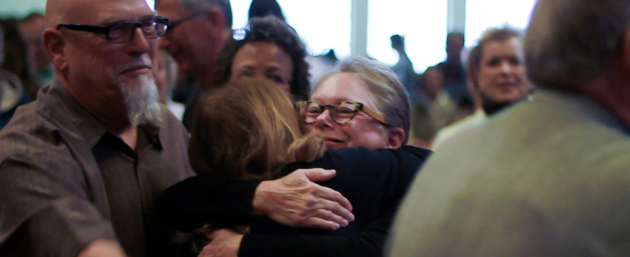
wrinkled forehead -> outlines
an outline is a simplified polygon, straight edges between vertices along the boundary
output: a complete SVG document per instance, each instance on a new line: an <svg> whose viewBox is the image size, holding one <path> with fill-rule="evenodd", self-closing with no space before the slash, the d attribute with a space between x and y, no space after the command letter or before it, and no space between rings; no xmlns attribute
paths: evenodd
<svg viewBox="0 0 630 257"><path fill-rule="evenodd" d="M311 100L323 104L334 104L343 101L359 102L376 109L374 97L363 78L354 72L340 72L330 76L323 81L319 83L312 95Z"/></svg>
<svg viewBox="0 0 630 257"><path fill-rule="evenodd" d="M121 21L131 21L135 22L155 16L155 12L153 6L153 1L139 0L67 0L66 10L63 20L67 23L96 24L103 24Z"/></svg>

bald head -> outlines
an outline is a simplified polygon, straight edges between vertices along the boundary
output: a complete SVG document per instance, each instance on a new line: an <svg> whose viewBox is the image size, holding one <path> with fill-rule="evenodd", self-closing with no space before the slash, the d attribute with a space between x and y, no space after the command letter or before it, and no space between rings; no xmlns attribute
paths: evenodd
<svg viewBox="0 0 630 257"><path fill-rule="evenodd" d="M110 6L114 6L124 12L124 9L130 10L131 9L139 6L152 11L153 7L149 6L145 0L109 0L105 1L101 0L47 0L45 15L46 21L46 28L54 28L61 23L73 23L88 24L96 18L101 17L104 11Z"/></svg>
<svg viewBox="0 0 630 257"><path fill-rule="evenodd" d="M83 1L79 0L48 0L46 4L45 16L46 24L46 28L55 28L58 24L63 23L67 23L73 18L70 16L77 16L81 13L79 8L88 8L84 10L90 13L90 2L94 2L98 0L87 0Z"/></svg>

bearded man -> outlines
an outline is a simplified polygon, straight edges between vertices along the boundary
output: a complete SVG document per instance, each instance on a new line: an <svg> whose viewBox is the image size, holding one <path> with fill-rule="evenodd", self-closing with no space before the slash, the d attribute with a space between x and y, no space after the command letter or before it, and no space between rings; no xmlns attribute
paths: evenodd
<svg viewBox="0 0 630 257"><path fill-rule="evenodd" d="M52 62L56 78L51 85L40 90L37 101L18 109L12 120L0 134L0 256L126 256L174 256L169 243L171 230L156 218L153 206L155 198L166 188L192 175L186 152L189 136L180 122L163 106L158 103L158 94L154 79L158 43L157 38L163 36L169 22L167 18L158 17L145 0L84 1L80 0L48 0L46 10L46 26L42 38L48 56Z"/></svg>

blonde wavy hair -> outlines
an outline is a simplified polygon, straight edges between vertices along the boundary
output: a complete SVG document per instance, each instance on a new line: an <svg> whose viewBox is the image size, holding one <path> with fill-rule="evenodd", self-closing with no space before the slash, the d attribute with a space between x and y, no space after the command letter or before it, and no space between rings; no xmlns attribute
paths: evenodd
<svg viewBox="0 0 630 257"><path fill-rule="evenodd" d="M297 112L288 95L272 82L265 79L238 78L211 92L201 100L195 115L189 147L189 159L192 167L197 174L210 174L217 177L241 179L255 178L268 179L275 177L282 168L291 162L311 162L321 157L325 150L323 139L315 134L305 134Z"/></svg>

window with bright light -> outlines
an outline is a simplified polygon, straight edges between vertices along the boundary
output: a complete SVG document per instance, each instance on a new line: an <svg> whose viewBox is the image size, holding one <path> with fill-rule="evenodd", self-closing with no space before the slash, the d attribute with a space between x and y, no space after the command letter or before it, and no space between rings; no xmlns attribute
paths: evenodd
<svg viewBox="0 0 630 257"><path fill-rule="evenodd" d="M447 22L447 0L417 1L368 0L368 32L367 51L369 56L391 66L395 65L398 61L398 53L391 48L390 36L398 34L405 38L405 46L407 54L416 72L421 73L428 67L437 64L446 58L445 45Z"/></svg>
<svg viewBox="0 0 630 257"><path fill-rule="evenodd" d="M233 19L233 29L240 29L244 27L247 23L248 19L248 13L252 0L238 0L236 1L230 1L232 11Z"/></svg>
<svg viewBox="0 0 630 257"><path fill-rule="evenodd" d="M466 29L465 34L467 47L471 47L475 46L485 30L495 27L502 27L506 25L512 28L524 31L528 25L531 13L535 4L536 0L466 0Z"/></svg>
<svg viewBox="0 0 630 257"><path fill-rule="evenodd" d="M314 1L278 0L288 24L292 26L297 32L307 47L307 51L311 54L316 55L326 54L330 49L334 49L336 55L340 60L350 54L351 9L351 0L320 0ZM251 0L239 0L237 1L231 1L233 16L233 28L237 29L244 27L247 23L247 17Z"/></svg>

